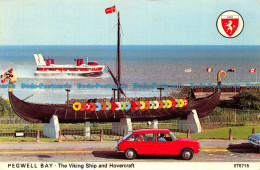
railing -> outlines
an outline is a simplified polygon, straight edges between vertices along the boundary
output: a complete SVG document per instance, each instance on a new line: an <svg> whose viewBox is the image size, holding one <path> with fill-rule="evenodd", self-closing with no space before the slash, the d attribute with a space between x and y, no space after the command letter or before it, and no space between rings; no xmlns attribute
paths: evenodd
<svg viewBox="0 0 260 170"><path fill-rule="evenodd" d="M260 109L259 111L255 110L249 110L231 109L221 109L221 110L220 114L214 115L210 115L200 119L201 124L213 124L211 125L220 124L229 126L232 125L260 125Z"/></svg>
<svg viewBox="0 0 260 170"><path fill-rule="evenodd" d="M231 126L260 125L260 110L252 110L230 109L220 109L218 108L210 115L200 119L200 121L204 130L218 127ZM98 126L94 126L91 123L90 132L90 136L84 130L84 123L79 123L77 124L60 124L61 133L63 140L99 140L103 134L103 140L117 140L122 137L122 133L120 134L116 134L115 131L122 131L120 126L116 126L111 123L98 123ZM23 120L18 117L0 117L0 137L14 137L17 131L24 132L24 137L30 138L35 138L38 132L40 138L48 138L43 135L43 124L34 124L27 122ZM166 129L170 129L173 133L178 133L177 126L177 120L168 120L166 121L159 121L158 128ZM153 128L153 124L146 122L132 122L132 130L142 129Z"/></svg>

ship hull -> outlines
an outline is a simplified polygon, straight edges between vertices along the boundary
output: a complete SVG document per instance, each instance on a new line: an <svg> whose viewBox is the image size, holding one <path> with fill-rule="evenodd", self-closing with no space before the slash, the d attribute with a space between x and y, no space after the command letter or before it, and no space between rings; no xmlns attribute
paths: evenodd
<svg viewBox="0 0 260 170"><path fill-rule="evenodd" d="M67 72L61 72L53 73L39 72L33 74L36 76L50 76L54 75L52 76L63 75L74 75L88 77L97 76L101 76L103 73L103 71L98 71L100 72L94 72L80 73L82 72L75 73L71 72L73 73Z"/></svg>
<svg viewBox="0 0 260 170"><path fill-rule="evenodd" d="M35 123L48 123L52 115L57 115L60 123L81 123L86 121L97 122L117 122L124 118L130 118L134 121L146 121L156 119L160 120L175 119L186 119L188 114L190 114L192 110L196 110L200 118L206 116L211 113L218 104L221 92L219 89L218 91L207 97L199 99L188 99L188 106L180 108L173 108L141 110L132 110L124 111L120 110L108 111L77 111L73 110L72 105L62 104L37 104L23 101L16 97L13 92L9 92L9 99L12 106L15 112L22 118L28 121ZM150 97L145 99L150 100Z"/></svg>

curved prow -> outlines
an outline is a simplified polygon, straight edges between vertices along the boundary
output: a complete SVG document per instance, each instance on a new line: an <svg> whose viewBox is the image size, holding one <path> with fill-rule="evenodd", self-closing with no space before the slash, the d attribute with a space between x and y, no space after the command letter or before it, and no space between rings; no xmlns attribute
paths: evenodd
<svg viewBox="0 0 260 170"><path fill-rule="evenodd" d="M217 75L217 81L219 86L221 83L221 75L223 78L226 77L226 72L224 70L220 70Z"/></svg>
<svg viewBox="0 0 260 170"><path fill-rule="evenodd" d="M15 72L14 73L13 68L4 73L4 75L0 75L2 76L0 77L4 79L0 82L4 83L6 79L9 79L9 86L8 90L9 92L13 92L13 86L14 84L17 80L17 76Z"/></svg>

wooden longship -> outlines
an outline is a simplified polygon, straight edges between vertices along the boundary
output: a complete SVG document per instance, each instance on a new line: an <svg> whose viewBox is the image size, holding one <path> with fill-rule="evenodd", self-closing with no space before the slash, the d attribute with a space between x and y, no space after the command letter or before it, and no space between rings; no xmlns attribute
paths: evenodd
<svg viewBox="0 0 260 170"><path fill-rule="evenodd" d="M76 111L72 108L72 104L69 105L65 104L39 104L27 102L21 100L14 95L13 92L9 92L9 99L12 106L17 115L26 120L31 122L38 123L48 123L52 115L57 115L60 123L78 123L87 121L96 122L115 122L120 121L121 118L130 118L134 121L146 121L156 119L160 120L175 119L185 119L190 112L195 109L197 111L199 118L204 117L211 113L214 109L219 103L221 91L219 90L209 96L204 98L192 99L187 99L189 104L185 107L155 109L143 110L131 110L125 111L121 110L107 111L108 110L100 111ZM148 100L152 100L155 98L145 98ZM170 99L170 97L167 98Z"/></svg>

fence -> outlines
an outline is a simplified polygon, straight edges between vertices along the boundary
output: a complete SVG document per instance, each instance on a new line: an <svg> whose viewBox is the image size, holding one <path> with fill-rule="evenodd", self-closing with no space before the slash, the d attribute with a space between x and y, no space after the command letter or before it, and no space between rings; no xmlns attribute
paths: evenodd
<svg viewBox="0 0 260 170"><path fill-rule="evenodd" d="M97 141L97 140L102 142L102 141L106 140L105 137L106 131L105 134L103 129L99 130L95 129L97 130L91 130L91 136L86 140L93 140ZM40 142L41 135L40 131L38 131L31 133L25 132L25 137L32 137L30 138L34 140L32 141ZM226 136L228 133L228 140L233 140L233 132L232 128L230 128L223 133L227 134L223 136ZM59 131L58 142L62 142L64 139L66 132L63 132ZM184 137L183 135L188 138L191 138L191 132L189 128L186 133L182 133L182 137ZM255 134L256 132L255 128L252 128L252 134ZM126 131L124 129L124 133L121 137L125 136L126 135ZM115 139L114 137L113 135L113 141L114 140L118 140L120 137L120 135L118 139ZM94 134L98 135L95 137L93 137ZM27 134L35 134L32 136ZM239 134L235 134L236 136ZM246 135L250 135L250 134L246 134ZM79 135L78 133L77 135ZM66 139L65 140L66 142Z"/></svg>
<svg viewBox="0 0 260 170"><path fill-rule="evenodd" d="M201 124L208 124L217 125L219 124L228 126L239 125L260 125L260 111L254 110L250 110L232 109L228 109L224 108L226 109L220 109L218 112L218 114L212 114L203 118L200 119Z"/></svg>
<svg viewBox="0 0 260 170"><path fill-rule="evenodd" d="M260 110L247 110L237 109L221 108L217 108L209 115L205 117L200 119L202 125L203 124L218 124L237 125L255 125L260 124ZM6 124L17 124L15 125L22 124L28 124L28 125L32 124L16 116L12 116L14 117L0 117L0 132L1 130L1 125ZM174 125L178 123L174 120L170 120L166 121L162 121L160 122L167 123L171 123ZM138 125L142 125L143 129L149 126L144 123ZM162 125L160 126L166 126L167 128L167 125L160 124ZM82 127L83 129L83 125L82 123Z"/></svg>
<svg viewBox="0 0 260 170"><path fill-rule="evenodd" d="M200 121L204 130L213 128L226 126L247 125L260 125L260 111L253 110L225 109L218 108L210 115L200 119ZM91 126L90 137L86 136L86 132L84 130L84 126L83 122L78 124L60 124L60 128L63 140L99 140L102 132L104 140L118 140L122 135L115 134L112 129L112 123L98 123L98 127L94 127L92 123ZM37 134L37 131L39 131L39 138L48 138L43 135L43 124L34 124L27 122L23 120L18 117L11 117L7 118L3 116L0 120L0 137L14 137L17 131L24 132L24 137L31 137L35 138ZM165 129L169 129L174 132L177 132L177 120L169 120L165 121L160 121L157 127ZM154 127L146 122L132 122L132 126L133 130L150 128ZM119 129L122 127L115 127Z"/></svg>
<svg viewBox="0 0 260 170"><path fill-rule="evenodd" d="M111 124L113 123L99 123L97 127L94 127L92 123L91 125L90 132L90 137L84 129L84 124L82 123L78 123L80 124L60 124L60 129L63 140L99 140L103 134L103 140L117 140L119 139L124 135L116 133L123 130L121 126L115 126ZM36 138L37 134L38 131L39 135L39 138L49 138L43 134L44 125L43 124L0 124L0 137L15 137L17 132L21 132L24 134L23 137L32 138ZM132 129L134 130L152 128L154 127L152 125L147 123L148 122L133 122L132 125ZM177 126L177 122L171 123L159 123L158 126L160 128L169 129L175 133L177 130L176 131ZM50 132L53 130L46 128L45 129Z"/></svg>

